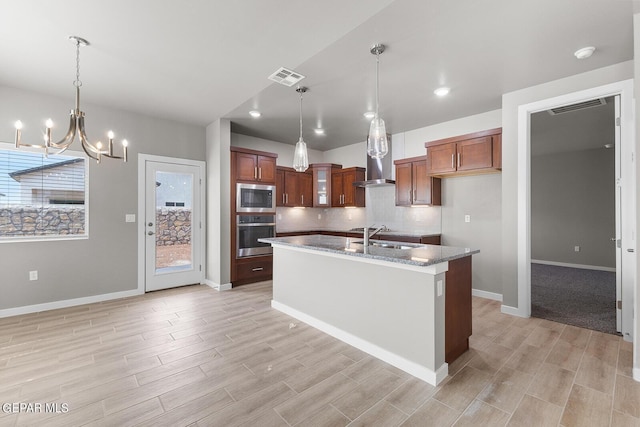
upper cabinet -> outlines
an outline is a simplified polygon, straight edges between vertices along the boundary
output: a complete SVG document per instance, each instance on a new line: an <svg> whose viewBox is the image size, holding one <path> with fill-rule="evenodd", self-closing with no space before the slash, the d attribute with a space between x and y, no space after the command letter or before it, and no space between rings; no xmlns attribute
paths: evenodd
<svg viewBox="0 0 640 427"><path fill-rule="evenodd" d="M271 153L231 146L231 153L232 175L238 182L257 182L267 184L275 184L276 180L276 161L277 155Z"/></svg>
<svg viewBox="0 0 640 427"><path fill-rule="evenodd" d="M481 173L498 171L502 169L501 138L501 128L488 130L425 143L427 153L426 160L426 172L430 175L443 176Z"/></svg>
<svg viewBox="0 0 640 427"><path fill-rule="evenodd" d="M331 178L333 171L339 171L342 167L341 165L328 163L311 164L310 166L313 176L313 207L331 207L331 197L332 191L331 182Z"/></svg>
<svg viewBox="0 0 640 427"><path fill-rule="evenodd" d="M419 156L395 161L396 179L396 206L437 205L441 205L441 183L440 179L427 174L427 156Z"/></svg>
<svg viewBox="0 0 640 427"><path fill-rule="evenodd" d="M364 181L366 168L356 167L340 169L333 169L331 176L331 207L365 207L365 189L362 187L355 187L352 183L359 181Z"/></svg>
<svg viewBox="0 0 640 427"><path fill-rule="evenodd" d="M276 206L299 207L313 207L313 176L311 171L301 172L296 172L294 169L286 167L277 167L276 174Z"/></svg>

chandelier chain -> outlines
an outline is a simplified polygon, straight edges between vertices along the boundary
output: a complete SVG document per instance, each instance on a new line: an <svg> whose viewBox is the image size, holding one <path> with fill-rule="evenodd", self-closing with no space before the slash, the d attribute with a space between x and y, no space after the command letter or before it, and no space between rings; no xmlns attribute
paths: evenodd
<svg viewBox="0 0 640 427"><path fill-rule="evenodd" d="M303 132L303 128L302 109L302 105L303 91L300 91L300 106L299 110L300 124L300 138L302 139Z"/></svg>
<svg viewBox="0 0 640 427"><path fill-rule="evenodd" d="M73 83L75 87L81 87L82 83L80 79L80 42L76 40L76 79Z"/></svg>

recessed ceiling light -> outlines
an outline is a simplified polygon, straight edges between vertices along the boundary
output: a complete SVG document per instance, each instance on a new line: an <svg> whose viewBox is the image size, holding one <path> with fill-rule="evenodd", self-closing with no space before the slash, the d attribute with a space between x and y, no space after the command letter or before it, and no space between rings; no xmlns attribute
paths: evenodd
<svg viewBox="0 0 640 427"><path fill-rule="evenodd" d="M325 130L322 128L317 128L315 129L314 130L315 134L320 135L325 135Z"/></svg>
<svg viewBox="0 0 640 427"><path fill-rule="evenodd" d="M375 116L375 112L371 111L368 111L363 114L366 119L370 120L374 118Z"/></svg>
<svg viewBox="0 0 640 427"><path fill-rule="evenodd" d="M253 110L249 112L250 116L254 118L258 118L261 117L261 113L260 112L256 110Z"/></svg>
<svg viewBox="0 0 640 427"><path fill-rule="evenodd" d="M595 47L584 47L574 52L574 55L579 59L585 59L591 57L595 50Z"/></svg>
<svg viewBox="0 0 640 427"><path fill-rule="evenodd" d="M434 94L435 94L440 97L443 97L450 93L450 89L447 87L441 87L434 90Z"/></svg>

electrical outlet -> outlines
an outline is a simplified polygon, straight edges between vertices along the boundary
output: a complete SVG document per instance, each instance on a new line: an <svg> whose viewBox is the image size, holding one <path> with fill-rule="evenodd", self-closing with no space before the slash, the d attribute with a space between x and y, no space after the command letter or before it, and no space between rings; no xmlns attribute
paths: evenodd
<svg viewBox="0 0 640 427"><path fill-rule="evenodd" d="M465 218L464 216L465 223L470 223L470 215L465 215Z"/></svg>
<svg viewBox="0 0 640 427"><path fill-rule="evenodd" d="M281 220L282 218L282 214L278 214L277 217L278 220Z"/></svg>
<svg viewBox="0 0 640 427"><path fill-rule="evenodd" d="M29 280L32 281L38 280L38 271L36 270L32 271L29 271Z"/></svg>
<svg viewBox="0 0 640 427"><path fill-rule="evenodd" d="M319 212L318 217L319 221L322 217L322 216Z"/></svg>
<svg viewBox="0 0 640 427"><path fill-rule="evenodd" d="M442 280L438 280L437 283L437 295L438 297L442 296L443 292L443 284Z"/></svg>
<svg viewBox="0 0 640 427"><path fill-rule="evenodd" d="M580 246L574 246L574 251L576 252L580 252Z"/></svg>
<svg viewBox="0 0 640 427"><path fill-rule="evenodd" d="M126 214L125 217L125 222L130 223L134 223L136 220L136 215L134 214Z"/></svg>

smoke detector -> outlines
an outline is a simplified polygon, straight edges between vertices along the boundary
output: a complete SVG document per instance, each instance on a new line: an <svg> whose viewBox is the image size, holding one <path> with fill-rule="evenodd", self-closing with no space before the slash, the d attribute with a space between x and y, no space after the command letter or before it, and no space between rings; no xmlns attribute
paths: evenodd
<svg viewBox="0 0 640 427"><path fill-rule="evenodd" d="M299 73L284 67L281 67L268 77L268 79L280 84L290 87L293 86L306 77Z"/></svg>

